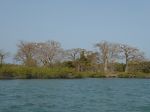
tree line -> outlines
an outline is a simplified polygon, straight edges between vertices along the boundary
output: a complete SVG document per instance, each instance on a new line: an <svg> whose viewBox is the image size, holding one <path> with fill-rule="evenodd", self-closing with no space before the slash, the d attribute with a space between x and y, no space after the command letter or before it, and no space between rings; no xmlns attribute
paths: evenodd
<svg viewBox="0 0 150 112"><path fill-rule="evenodd" d="M75 70L80 72L89 71L96 72L101 71L105 73L119 71L123 72L137 71L148 72L150 71L149 64L150 62L144 57L144 53L139 49L126 44L107 42L109 41L102 41L92 46L97 49L95 51L91 51L84 49L80 48L76 48L64 50L61 46L61 43L58 42L53 40L48 40L50 41L42 42L30 42L20 41L17 46L18 49L14 59L22 65L30 67L49 67L60 66L64 66L75 69ZM0 61L1 67L3 62L3 61L8 54L9 53L3 52L5 51L0 51Z"/></svg>

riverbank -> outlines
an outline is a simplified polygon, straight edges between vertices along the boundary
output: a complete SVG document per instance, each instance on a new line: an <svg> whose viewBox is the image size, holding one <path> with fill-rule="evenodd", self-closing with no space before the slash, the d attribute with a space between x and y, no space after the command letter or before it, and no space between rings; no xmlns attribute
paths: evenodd
<svg viewBox="0 0 150 112"><path fill-rule="evenodd" d="M101 75L104 73L87 72L77 72L73 69L65 67L53 67L49 68L45 67L33 67L17 66L4 66L0 68L0 79L47 79L62 78L71 79L76 78L93 77L105 77L105 75Z"/></svg>
<svg viewBox="0 0 150 112"><path fill-rule="evenodd" d="M43 67L34 67L16 66L12 66L8 65L10 66L4 66L0 68L0 79L68 79L85 78L118 78L150 78L150 73L143 73L139 72L131 73L117 72L113 73L109 72L110 73L98 72L90 72L92 71L84 72L78 72L73 69L65 67L53 67L49 68Z"/></svg>

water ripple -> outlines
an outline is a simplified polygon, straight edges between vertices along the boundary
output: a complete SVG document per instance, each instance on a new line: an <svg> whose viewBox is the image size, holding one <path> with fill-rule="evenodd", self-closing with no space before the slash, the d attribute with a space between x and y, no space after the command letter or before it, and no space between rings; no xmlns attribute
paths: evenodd
<svg viewBox="0 0 150 112"><path fill-rule="evenodd" d="M150 108L150 81L147 79L139 80L141 79L80 79L76 80L12 80L0 81L0 112L149 112Z"/></svg>

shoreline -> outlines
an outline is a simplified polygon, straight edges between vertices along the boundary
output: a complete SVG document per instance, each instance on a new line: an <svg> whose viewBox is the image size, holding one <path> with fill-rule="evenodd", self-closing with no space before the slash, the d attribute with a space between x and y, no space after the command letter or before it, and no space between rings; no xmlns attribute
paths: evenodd
<svg viewBox="0 0 150 112"><path fill-rule="evenodd" d="M150 73L140 72L134 72L136 71L128 72L116 72L118 71L109 72L105 73L105 72L98 70L100 71L79 71L81 72L74 70L76 69L65 67L50 67L52 68L44 67L30 67L20 66L16 66L12 65L14 66L4 66L0 68L0 80L5 79L74 79L91 78L141 78L150 79Z"/></svg>
<svg viewBox="0 0 150 112"><path fill-rule="evenodd" d="M25 79L29 80L32 79L30 80L35 79L35 80L42 79L69 79L67 80L72 79L86 79L91 78L95 79L93 78L98 79L111 79L109 78L114 79L150 79L150 74L146 74L146 76L137 76L133 75L135 76L130 75L126 76L118 76L120 75L116 76L104 76L106 75L100 76L88 76L84 77L86 76L82 76L78 77L80 76L76 77L75 76L73 77L52 77L46 78L42 77L44 78L40 78L30 77L31 78L28 77L24 78L26 77L21 77L23 78L19 77L21 78L17 77L5 77L5 75L3 75L3 77L0 77L0 80L12 80L23 79L27 80ZM0 75L1 76L1 73Z"/></svg>

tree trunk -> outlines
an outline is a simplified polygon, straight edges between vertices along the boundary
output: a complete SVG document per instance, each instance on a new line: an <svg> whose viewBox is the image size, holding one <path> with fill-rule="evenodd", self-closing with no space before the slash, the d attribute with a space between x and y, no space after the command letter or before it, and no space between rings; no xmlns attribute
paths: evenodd
<svg viewBox="0 0 150 112"><path fill-rule="evenodd" d="M128 72L128 59L126 58L125 70L125 72Z"/></svg>
<svg viewBox="0 0 150 112"><path fill-rule="evenodd" d="M0 65L2 68L3 62L3 56L1 56L0 59Z"/></svg>
<svg viewBox="0 0 150 112"><path fill-rule="evenodd" d="M107 73L108 69L108 61L109 60L105 59L104 66L104 72Z"/></svg>

